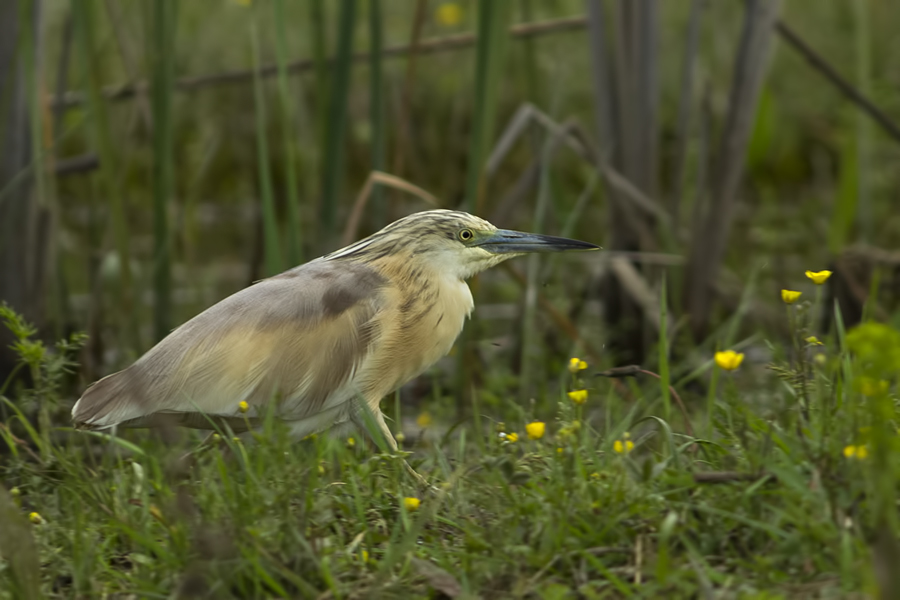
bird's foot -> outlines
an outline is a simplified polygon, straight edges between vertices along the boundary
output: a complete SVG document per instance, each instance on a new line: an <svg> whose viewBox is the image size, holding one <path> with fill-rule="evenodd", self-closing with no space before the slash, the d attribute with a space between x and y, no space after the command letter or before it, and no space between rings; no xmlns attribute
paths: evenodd
<svg viewBox="0 0 900 600"><path fill-rule="evenodd" d="M440 492L440 488L432 484L423 476L414 469L404 460L403 463L405 468L408 473L414 480L419 488L433 494Z"/></svg>

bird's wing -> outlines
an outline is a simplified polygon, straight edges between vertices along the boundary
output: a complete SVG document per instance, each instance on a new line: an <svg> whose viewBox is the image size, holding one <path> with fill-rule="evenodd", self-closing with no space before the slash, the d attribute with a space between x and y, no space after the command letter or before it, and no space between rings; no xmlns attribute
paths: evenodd
<svg viewBox="0 0 900 600"><path fill-rule="evenodd" d="M182 325L127 369L103 378L88 388L72 410L75 423L82 427L100 429L115 425L150 426L169 423L192 427L211 428L209 416L239 427L244 420L238 408L242 400L252 407L247 416L252 417L272 401L278 402L278 415L289 420L309 417L343 399L334 398L334 391L346 388L356 370L377 343L381 333L377 317L384 307L387 279L363 265L339 261L313 261L247 288L227 298Z"/></svg>

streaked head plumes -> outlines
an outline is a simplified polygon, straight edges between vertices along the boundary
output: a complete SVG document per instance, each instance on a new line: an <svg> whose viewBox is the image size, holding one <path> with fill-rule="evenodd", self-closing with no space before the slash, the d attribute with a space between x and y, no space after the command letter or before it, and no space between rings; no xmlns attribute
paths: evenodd
<svg viewBox="0 0 900 600"><path fill-rule="evenodd" d="M464 212L448 210L433 210L413 214L398 220L363 240L323 257L326 260L350 260L372 264L384 261L413 261L463 280L506 260L526 253L598 249L595 245L574 240L500 229L483 219Z"/></svg>

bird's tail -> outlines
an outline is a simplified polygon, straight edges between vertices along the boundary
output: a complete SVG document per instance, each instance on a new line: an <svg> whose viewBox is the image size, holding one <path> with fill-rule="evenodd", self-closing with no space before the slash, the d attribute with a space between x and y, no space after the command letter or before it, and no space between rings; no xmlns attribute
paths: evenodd
<svg viewBox="0 0 900 600"><path fill-rule="evenodd" d="M102 430L141 416L147 412L139 395L135 394L136 384L129 368L102 378L87 388L81 398L77 401L72 410L72 417L76 429L91 430Z"/></svg>

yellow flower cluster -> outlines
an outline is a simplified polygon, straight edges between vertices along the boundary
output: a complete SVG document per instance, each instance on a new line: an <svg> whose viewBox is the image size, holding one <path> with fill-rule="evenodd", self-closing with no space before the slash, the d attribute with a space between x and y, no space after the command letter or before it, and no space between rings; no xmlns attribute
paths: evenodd
<svg viewBox="0 0 900 600"><path fill-rule="evenodd" d="M618 439L614 441L613 446L613 450L618 454L626 454L631 452L634 448L634 443L630 439L630 433L626 432L623 435L623 439Z"/></svg>
<svg viewBox="0 0 900 600"><path fill-rule="evenodd" d="M419 499L415 497L405 497L403 501L404 506L406 510L411 512L415 511L419 509L421 503Z"/></svg>
<svg viewBox="0 0 900 600"><path fill-rule="evenodd" d="M802 294L802 292L783 289L781 291L781 297L784 303L789 305L795 303L799 299Z"/></svg>
<svg viewBox="0 0 900 600"><path fill-rule="evenodd" d="M868 448L864 445L849 445L844 448L843 453L845 457L853 459L862 460L866 459L868 455Z"/></svg>
<svg viewBox="0 0 900 600"><path fill-rule="evenodd" d="M581 405L585 403L588 396L588 392L584 389L567 392L567 395L572 402L577 405Z"/></svg>
<svg viewBox="0 0 900 600"><path fill-rule="evenodd" d="M238 406L239 408L239 412L243 414L248 412L249 408L249 404L245 401L240 401Z"/></svg>
<svg viewBox="0 0 900 600"><path fill-rule="evenodd" d="M583 370L587 369L588 365L585 361L577 357L574 357L570 359L568 367L569 371L573 374L575 374Z"/></svg>
<svg viewBox="0 0 900 600"><path fill-rule="evenodd" d="M727 351L715 352L714 359L717 365L724 370L731 371L735 370L741 366L745 354L736 352L732 350L725 350Z"/></svg>
<svg viewBox="0 0 900 600"><path fill-rule="evenodd" d="M808 270L805 273L806 277L813 281L817 285L821 285L825 283L833 272L826 270L815 272Z"/></svg>
<svg viewBox="0 0 900 600"><path fill-rule="evenodd" d="M806 277L810 279L815 285L823 285L828 280L832 273L831 271L825 270L816 272L808 270L805 273ZM788 305L793 304L801 297L802 293L803 292L785 289L781 289L781 297L783 302Z"/></svg>
<svg viewBox="0 0 900 600"><path fill-rule="evenodd" d="M545 423L537 421L526 425L526 431L530 440L535 440L541 439L544 436L546 428Z"/></svg>

